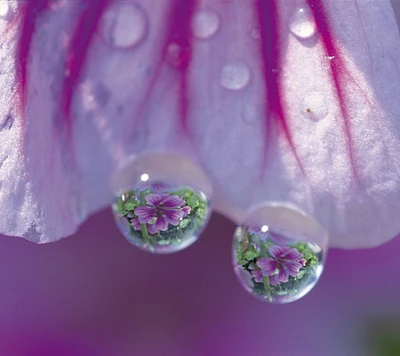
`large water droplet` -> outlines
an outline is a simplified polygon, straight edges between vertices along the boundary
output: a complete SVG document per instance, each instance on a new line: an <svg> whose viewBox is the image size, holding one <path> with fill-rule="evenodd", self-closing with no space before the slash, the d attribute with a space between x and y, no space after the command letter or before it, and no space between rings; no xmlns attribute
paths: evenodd
<svg viewBox="0 0 400 356"><path fill-rule="evenodd" d="M247 218L246 222L237 228L234 235L233 252L233 263L235 271L243 287L253 295L265 301L276 303L287 303L297 300L309 292L318 280L322 272L325 258L327 242L327 233L316 221L293 208L282 205L271 205L260 208Z"/></svg>
<svg viewBox="0 0 400 356"><path fill-rule="evenodd" d="M147 20L144 12L138 5L127 2L117 2L110 6L103 16L100 25L100 31L105 40L112 46L125 49L130 48L138 44L145 36L147 28Z"/></svg>
<svg viewBox="0 0 400 356"><path fill-rule="evenodd" d="M203 10L196 13L193 18L192 25L192 31L195 36L201 39L208 39L216 34L220 26L220 19L217 14L213 11L209 10Z"/></svg>
<svg viewBox="0 0 400 356"><path fill-rule="evenodd" d="M302 103L302 112L304 116L314 121L320 120L326 117L328 113L328 107L326 99L324 95L320 92L312 92L306 95Z"/></svg>
<svg viewBox="0 0 400 356"><path fill-rule="evenodd" d="M7 16L7 15L9 11L9 6L8 2L4 1L0 1L0 17L3 17Z"/></svg>
<svg viewBox="0 0 400 356"><path fill-rule="evenodd" d="M196 241L207 224L211 211L208 196L199 187L201 183L201 173L194 164L179 157L164 155L146 155L128 164L121 172L115 183L123 187L116 195L113 210L117 225L129 242L146 251L161 254L166 254L179 251L189 246ZM132 182L127 189L127 180ZM192 178L193 184L187 184ZM205 186L205 191L209 189Z"/></svg>
<svg viewBox="0 0 400 356"><path fill-rule="evenodd" d="M308 7L297 9L291 20L290 29L293 34L297 37L301 39L306 39L310 38L315 35L316 31L316 25L313 18L312 14Z"/></svg>
<svg viewBox="0 0 400 356"><path fill-rule="evenodd" d="M250 71L247 65L240 61L235 61L230 63L223 66L221 71L220 80L220 85L226 89L235 90L239 90L245 87L249 83L251 76Z"/></svg>

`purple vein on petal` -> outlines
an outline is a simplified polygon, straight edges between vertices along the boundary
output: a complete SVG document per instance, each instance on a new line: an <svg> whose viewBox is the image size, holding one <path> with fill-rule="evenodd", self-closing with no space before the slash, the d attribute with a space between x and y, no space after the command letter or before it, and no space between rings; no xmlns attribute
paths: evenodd
<svg viewBox="0 0 400 356"><path fill-rule="evenodd" d="M71 40L69 48L69 53L67 54L66 71L67 75L63 84L62 109L67 121L67 125L71 133L72 129L71 116L71 108L74 91L79 83L90 43L95 33L101 17L105 10L110 4L111 0L105 0L101 1L95 0L91 0L86 2L86 3L76 26L75 32Z"/></svg>
<svg viewBox="0 0 400 356"><path fill-rule="evenodd" d="M188 133L187 120L189 109L188 80L189 69L191 61L192 51L191 43L192 41L191 26L190 26L198 0L177 0L171 2L170 7L165 24L167 30L162 43L161 57L156 62L154 73L151 79L143 101L134 115L137 127L140 123L140 120L142 120L145 109L148 104L151 94L159 78L163 64L168 55L169 45L174 43L181 47L182 51L174 66L179 77L179 120L183 133Z"/></svg>
<svg viewBox="0 0 400 356"><path fill-rule="evenodd" d="M21 107L25 107L26 101L27 74L27 70L30 48L35 30L37 17L41 13L49 7L49 0L31 0L24 4L21 10L21 17L22 21L21 28L21 33L18 44L16 65L17 69L17 79L20 97Z"/></svg>
<svg viewBox="0 0 400 356"><path fill-rule="evenodd" d="M277 0L256 0L256 12L259 17L261 44L262 68L266 89L266 97L265 112L266 112L264 133L265 141L262 167L261 172L265 171L266 162L268 151L268 144L270 137L271 120L277 120L277 128L281 130L295 157L297 163L301 171L305 175L304 169L296 150L286 118L280 79L282 49L280 35L281 37Z"/></svg>
<svg viewBox="0 0 400 356"><path fill-rule="evenodd" d="M192 52L191 41L192 43L191 27L191 23L194 12L197 6L197 0L181 0L171 7L171 11L170 22L169 26L171 29L169 36L171 41L176 38L177 43L181 45L183 49L183 56L180 60L179 72L180 80L180 88L179 99L180 97L179 117L182 130L186 133L188 132L187 121L189 108L188 85L188 74L191 61ZM186 51L185 45L188 46Z"/></svg>
<svg viewBox="0 0 400 356"><path fill-rule="evenodd" d="M333 37L332 27L328 19L324 5L323 0L307 0L315 21L316 26L320 34L323 45L327 56L332 56L336 59L330 62L330 66L332 74L332 80L338 97L339 105L343 120L344 135L346 135L347 147L352 171L356 180L360 179L357 169L353 149L354 151L349 110L347 103L347 99L344 86L346 81L346 75L352 79L350 74L344 62L340 52L337 48L335 41Z"/></svg>

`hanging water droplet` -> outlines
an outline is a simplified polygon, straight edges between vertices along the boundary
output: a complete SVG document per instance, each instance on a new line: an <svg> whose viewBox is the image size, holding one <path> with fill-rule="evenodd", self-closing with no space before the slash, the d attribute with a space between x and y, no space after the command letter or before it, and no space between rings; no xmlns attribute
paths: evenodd
<svg viewBox="0 0 400 356"><path fill-rule="evenodd" d="M326 117L328 113L328 107L327 102L324 96L321 92L311 92L303 98L302 107L302 112L304 116L314 121L318 121Z"/></svg>
<svg viewBox="0 0 400 356"><path fill-rule="evenodd" d="M192 25L192 31L195 36L201 39L208 39L216 34L220 26L220 19L218 15L214 11L208 10L203 10L196 13L193 18Z"/></svg>
<svg viewBox="0 0 400 356"><path fill-rule="evenodd" d="M146 16L142 9L138 5L127 2L117 2L108 8L102 18L100 25L100 30L103 37L111 46L125 49L130 48L138 44L145 36L147 28L147 21Z"/></svg>
<svg viewBox="0 0 400 356"><path fill-rule="evenodd" d="M301 39L306 39L310 38L315 35L316 31L316 25L313 18L312 14L308 7L304 7L297 10L294 14L291 21L290 28L291 32L297 37Z"/></svg>
<svg viewBox="0 0 400 356"><path fill-rule="evenodd" d="M239 90L245 87L249 83L251 76L250 71L247 65L240 61L235 61L228 64L224 65L221 71L220 80L220 85L226 89L235 90Z"/></svg>
<svg viewBox="0 0 400 356"><path fill-rule="evenodd" d="M4 1L1 1L0 4L0 17L6 17L9 11L9 6L8 2Z"/></svg>
<svg viewBox="0 0 400 356"><path fill-rule="evenodd" d="M237 228L234 235L233 250L233 265L236 273L241 283L246 290L260 299L274 303L287 303L297 300L309 292L317 282L322 272L326 253L327 239L327 233L317 222L291 207L280 205L271 205L260 208L247 218L246 222Z"/></svg>
<svg viewBox="0 0 400 356"><path fill-rule="evenodd" d="M211 212L209 200L206 193L197 188L201 183L197 178L202 174L193 163L179 157L166 155L147 155L137 159L121 171L121 175L117 178L118 185L125 187L117 193L113 206L113 210L117 225L129 242L146 251L161 254L166 254L179 251L189 246L196 241L207 224ZM185 183L177 183L180 173L187 178L179 181ZM126 182L127 178L133 182L128 189ZM185 182L193 178L194 185L190 185Z"/></svg>

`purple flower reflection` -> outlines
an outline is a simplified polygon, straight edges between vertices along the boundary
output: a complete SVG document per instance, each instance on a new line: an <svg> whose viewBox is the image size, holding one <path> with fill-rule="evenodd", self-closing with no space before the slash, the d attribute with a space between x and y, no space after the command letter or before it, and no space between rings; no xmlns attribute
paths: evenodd
<svg viewBox="0 0 400 356"><path fill-rule="evenodd" d="M135 229L139 229L139 224L147 224L148 233L155 234L161 231L168 231L168 224L177 226L182 218L189 214L191 209L189 206L185 206L186 202L185 200L176 195L164 194L150 194L145 197L147 206L138 206L134 211L138 218L136 222L133 218L132 224Z"/></svg>
<svg viewBox="0 0 400 356"><path fill-rule="evenodd" d="M262 257L257 262L257 266L261 268L262 275L270 277L270 284L275 285L282 283L288 282L289 276L296 277L300 269L305 266L306 262L301 253L297 249L286 246L270 246L268 251L272 258Z"/></svg>

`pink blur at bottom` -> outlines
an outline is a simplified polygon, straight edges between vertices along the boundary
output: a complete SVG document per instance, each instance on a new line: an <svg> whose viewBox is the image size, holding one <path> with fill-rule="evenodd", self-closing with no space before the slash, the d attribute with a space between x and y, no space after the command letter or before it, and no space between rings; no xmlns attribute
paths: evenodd
<svg viewBox="0 0 400 356"><path fill-rule="evenodd" d="M400 286L398 277L400 272L400 238L376 249L357 251L332 250L329 254L326 269L318 285L303 299L288 305L272 305L260 302L243 290L236 279L231 266L231 239L235 226L221 216L214 216L207 230L193 246L179 253L166 256L151 255L134 248L119 234L109 211L105 211L89 219L75 236L47 245L35 245L21 239L0 237L0 356L60 355L113 356L141 355L185 356L190 355L268 356L305 355L310 356L365 355L365 348L368 344L367 330L375 318L400 319Z"/></svg>

